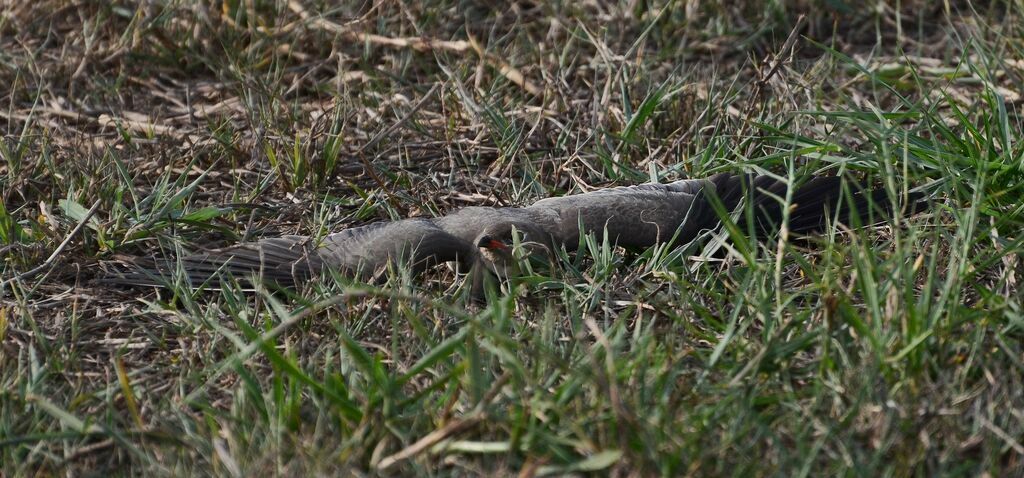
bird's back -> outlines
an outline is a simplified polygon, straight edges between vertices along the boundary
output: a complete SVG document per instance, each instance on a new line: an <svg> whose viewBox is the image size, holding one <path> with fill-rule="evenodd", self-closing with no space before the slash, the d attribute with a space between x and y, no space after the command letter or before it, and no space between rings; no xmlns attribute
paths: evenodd
<svg viewBox="0 0 1024 478"><path fill-rule="evenodd" d="M560 217L548 211L512 207L502 208L472 206L460 209L446 216L435 218L434 222L446 232L466 242L473 244L481 233L502 223L529 225L534 229L545 231L552 235L557 234L560 228Z"/></svg>
<svg viewBox="0 0 1024 478"><path fill-rule="evenodd" d="M704 180L684 180L666 184L651 184L605 189L588 193L543 199L526 209L556 212L561 218L563 242L569 245L577 244L581 225L584 232L599 234L607 228L612 242L626 247L646 247L669 240L676 234L681 225L685 225L679 236L680 240L695 235L705 221L694 221L694 214L701 211L691 211L694 200L708 183Z"/></svg>

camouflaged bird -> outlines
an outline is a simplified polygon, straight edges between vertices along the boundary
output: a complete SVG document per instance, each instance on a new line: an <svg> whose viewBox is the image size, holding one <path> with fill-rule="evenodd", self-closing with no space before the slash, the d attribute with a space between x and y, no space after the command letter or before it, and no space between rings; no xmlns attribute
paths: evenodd
<svg viewBox="0 0 1024 478"><path fill-rule="evenodd" d="M681 180L665 184L654 183L604 189L581 194L543 199L527 207L465 207L445 216L374 223L333 233L318 240L292 235L265 239L181 257L177 259L192 285L216 283L227 275L246 281L252 278L291 287L323 271L334 270L369 281L378 276L390 265L409 264L415 273L439 263L458 262L462 271L476 271L475 286L482 268L499 275L507 274L514 230L530 252L577 249L582 234L606 232L612 244L633 248L643 248L670 242L675 246L692 242L701 232L721 226L720 212L732 212L748 201L752 206L753 222L737 221L743 230L748 230L761 241L777 231L784 218L782 200L787 196L788 184L769 176L732 175L725 173L702 179ZM831 218L846 223L867 224L892 208L884 190L849 187L850 196L844 196L840 177L813 177L793 190L787 226L790 233L805 234L820 231ZM167 275L173 269L169 264L140 264L129 279L135 283L153 283L152 278ZM921 195L914 193L909 206L916 210Z"/></svg>

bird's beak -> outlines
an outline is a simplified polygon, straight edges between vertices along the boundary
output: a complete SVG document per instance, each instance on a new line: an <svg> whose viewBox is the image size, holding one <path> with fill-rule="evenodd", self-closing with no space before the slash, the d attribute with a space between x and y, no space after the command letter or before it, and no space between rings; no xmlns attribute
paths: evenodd
<svg viewBox="0 0 1024 478"><path fill-rule="evenodd" d="M482 247L493 250L500 250L505 251L510 249L508 245L498 240L494 239L491 239L483 244L482 243Z"/></svg>

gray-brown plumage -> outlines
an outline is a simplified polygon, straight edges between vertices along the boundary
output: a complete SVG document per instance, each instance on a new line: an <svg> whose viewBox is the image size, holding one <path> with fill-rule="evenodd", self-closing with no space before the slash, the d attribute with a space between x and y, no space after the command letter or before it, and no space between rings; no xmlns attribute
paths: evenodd
<svg viewBox="0 0 1024 478"><path fill-rule="evenodd" d="M380 222L343 230L326 236L318 241L306 236L289 235L261 240L184 256L178 259L188 281L196 286L206 283L219 283L220 278L230 276L245 281L254 276L264 281L286 286L292 286L328 269L335 270L370 281L386 264L402 262L411 265L416 272L434 265L451 261L461 261L470 265L475 255L471 243L447 233L430 219L414 218L392 222ZM147 285L163 285L160 276L170 276L177 268L174 262L153 259L139 262L139 267L125 276L125 282Z"/></svg>
<svg viewBox="0 0 1024 478"><path fill-rule="evenodd" d="M749 230L760 240L775 232L783 217L780 198L786 198L787 184L770 177L720 174L710 178L612 188L582 194L544 199L524 208L467 207L441 217L382 222L340 231L315 242L303 236L282 236L178 258L193 286L229 275L245 280L253 276L288 287L329 268L370 280L389 265L404 261L418 271L439 263L458 261L463 271L487 269L498 274L503 271L513 228L533 250L558 248L575 249L582 233L606 231L611 242L622 246L642 248L674 240L675 245L687 244L701 232L721 225L714 202L727 212L748 201L753 208L752 222L739 221L742 230ZM793 192L788 227L791 232L801 234L817 231L832 217L846 223L853 221L867 223L890 207L884 190L851 190L849 198L843 198L842 181L835 177L815 177L801 185ZM132 276L137 284L142 276L168 275L173 265L152 263L140 267ZM916 208L918 197L913 196L911 206Z"/></svg>

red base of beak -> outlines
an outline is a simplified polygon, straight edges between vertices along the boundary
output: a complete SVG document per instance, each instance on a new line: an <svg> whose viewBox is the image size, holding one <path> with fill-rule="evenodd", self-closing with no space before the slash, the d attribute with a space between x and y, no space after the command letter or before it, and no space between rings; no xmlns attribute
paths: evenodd
<svg viewBox="0 0 1024 478"><path fill-rule="evenodd" d="M491 239L485 246L486 248L494 250L508 250L509 246L500 241Z"/></svg>

